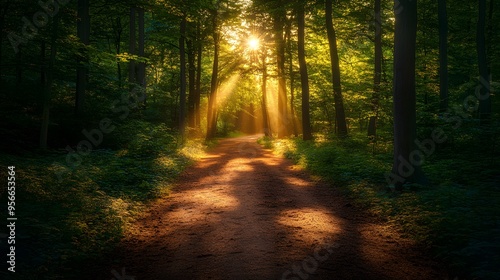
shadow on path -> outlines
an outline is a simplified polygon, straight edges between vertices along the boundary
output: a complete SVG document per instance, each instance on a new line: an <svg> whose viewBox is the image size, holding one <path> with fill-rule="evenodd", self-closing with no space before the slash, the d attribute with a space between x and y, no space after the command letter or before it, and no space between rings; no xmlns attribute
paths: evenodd
<svg viewBox="0 0 500 280"><path fill-rule="evenodd" d="M158 279L422 279L446 279L437 264L428 259L408 240L401 238L390 228L352 207L332 188L314 180L304 171L295 166L289 161L278 157L256 144L257 135L223 140L220 145L194 166L184 172L170 196L156 202L145 216L135 223L130 237L123 241L119 250L120 266L114 268L118 274L123 273L122 268L126 268L126 274L135 276L135 280ZM105 279L114 277L110 274Z"/></svg>

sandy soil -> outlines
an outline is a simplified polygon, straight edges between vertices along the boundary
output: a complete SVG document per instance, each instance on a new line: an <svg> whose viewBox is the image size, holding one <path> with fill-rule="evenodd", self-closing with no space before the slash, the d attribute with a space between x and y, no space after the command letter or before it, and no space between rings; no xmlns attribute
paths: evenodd
<svg viewBox="0 0 500 280"><path fill-rule="evenodd" d="M354 207L333 188L315 180L306 172L295 166L288 160L274 156L272 152L261 148L256 142L257 135L224 140L211 153L183 173L171 195L155 202L146 215L134 224L133 233L123 241L117 253L120 265L114 265L114 274L110 273L104 279L130 280L163 279L399 279L446 279L446 275L441 268L410 241L399 236L393 229Z"/></svg>

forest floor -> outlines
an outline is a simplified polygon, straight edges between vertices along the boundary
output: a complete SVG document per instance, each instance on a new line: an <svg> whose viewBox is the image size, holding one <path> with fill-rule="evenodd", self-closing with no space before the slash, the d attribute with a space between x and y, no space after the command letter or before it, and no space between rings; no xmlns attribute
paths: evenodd
<svg viewBox="0 0 500 280"><path fill-rule="evenodd" d="M433 260L411 240L401 237L397 230L354 206L336 190L327 184L313 177L290 161L276 156L256 143L258 135L223 140L203 158L180 176L171 194L152 203L147 212L133 224L122 242L114 253L102 279L193 279L448 279L443 266Z"/></svg>

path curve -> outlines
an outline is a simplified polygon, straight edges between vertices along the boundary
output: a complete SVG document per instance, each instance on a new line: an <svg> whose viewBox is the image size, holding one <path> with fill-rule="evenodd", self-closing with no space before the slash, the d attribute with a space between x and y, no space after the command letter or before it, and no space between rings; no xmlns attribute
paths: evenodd
<svg viewBox="0 0 500 280"><path fill-rule="evenodd" d="M122 258L115 272L123 273L122 267L137 280L162 279L172 280L183 279L335 279L447 279L438 264L430 260L410 241L399 236L391 228L351 206L337 191L313 178L288 160L277 157L257 144L257 135L221 140L219 145L205 157L182 174L171 195L159 200L153 204L147 214L133 225L133 234L122 242L119 251Z"/></svg>

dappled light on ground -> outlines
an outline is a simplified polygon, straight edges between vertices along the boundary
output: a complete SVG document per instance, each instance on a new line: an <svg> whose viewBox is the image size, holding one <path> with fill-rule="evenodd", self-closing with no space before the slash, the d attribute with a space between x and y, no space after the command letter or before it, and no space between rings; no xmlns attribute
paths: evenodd
<svg viewBox="0 0 500 280"><path fill-rule="evenodd" d="M439 273L430 268L431 263L412 251L411 245L390 231L367 221L361 214L343 206L347 204L334 190L311 179L307 173L294 167L289 161L279 158L256 144L257 136L222 140L216 149L182 174L171 195L160 200L133 226L118 252L121 257L120 264L138 279L283 279L300 279L298 275L312 279L339 279L436 279ZM293 270L297 265L303 274ZM391 241L385 240L390 235Z"/></svg>
<svg viewBox="0 0 500 280"><path fill-rule="evenodd" d="M277 219L278 223L283 225L289 227L295 238L298 238L309 244L319 244L329 242L336 237L334 236L342 231L339 220L333 214L328 212L326 209L308 208L300 208L285 211L280 214Z"/></svg>

